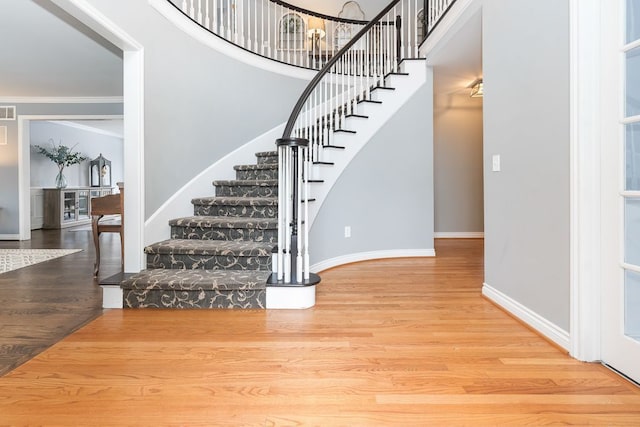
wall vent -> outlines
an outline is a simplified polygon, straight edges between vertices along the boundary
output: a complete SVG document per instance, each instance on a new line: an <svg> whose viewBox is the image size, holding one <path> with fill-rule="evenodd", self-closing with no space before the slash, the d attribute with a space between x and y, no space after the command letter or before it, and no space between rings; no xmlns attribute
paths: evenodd
<svg viewBox="0 0 640 427"><path fill-rule="evenodd" d="M0 106L0 120L16 120L16 107L14 106Z"/></svg>

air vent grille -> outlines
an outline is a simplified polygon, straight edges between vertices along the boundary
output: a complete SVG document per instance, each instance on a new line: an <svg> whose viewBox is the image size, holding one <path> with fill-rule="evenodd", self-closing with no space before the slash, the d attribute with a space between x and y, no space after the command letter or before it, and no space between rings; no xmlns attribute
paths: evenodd
<svg viewBox="0 0 640 427"><path fill-rule="evenodd" d="M0 120L16 120L16 107L14 106L0 106Z"/></svg>

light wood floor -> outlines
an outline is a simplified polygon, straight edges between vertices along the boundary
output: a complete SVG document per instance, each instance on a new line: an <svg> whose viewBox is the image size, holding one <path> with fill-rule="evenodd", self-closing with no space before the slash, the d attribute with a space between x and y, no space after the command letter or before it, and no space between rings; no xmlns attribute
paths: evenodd
<svg viewBox="0 0 640 427"><path fill-rule="evenodd" d="M481 297L482 267L482 240L437 241L438 258L371 261L339 267L323 273L315 308L302 311L152 311L112 310L0 379L0 425L197 425L203 426L222 425L420 426L431 425L640 425L640 390L598 364L586 364L575 361Z"/></svg>

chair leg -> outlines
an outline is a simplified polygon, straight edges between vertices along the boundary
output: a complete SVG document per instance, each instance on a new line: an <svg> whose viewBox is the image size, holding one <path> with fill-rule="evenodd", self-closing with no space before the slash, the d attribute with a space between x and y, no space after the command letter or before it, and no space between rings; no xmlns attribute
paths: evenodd
<svg viewBox="0 0 640 427"><path fill-rule="evenodd" d="M121 268L124 273L124 232L123 228L120 232L121 248Z"/></svg>
<svg viewBox="0 0 640 427"><path fill-rule="evenodd" d="M100 264L100 250L99 239L100 233L98 230L98 224L99 218L93 219L92 224L92 228L94 244L96 257L94 265L94 277L97 277L98 275Z"/></svg>

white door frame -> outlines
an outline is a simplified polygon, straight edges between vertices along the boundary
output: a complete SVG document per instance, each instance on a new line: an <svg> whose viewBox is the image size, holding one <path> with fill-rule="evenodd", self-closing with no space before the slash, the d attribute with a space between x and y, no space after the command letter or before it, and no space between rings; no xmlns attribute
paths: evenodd
<svg viewBox="0 0 640 427"><path fill-rule="evenodd" d="M125 214L125 251L124 266L125 272L139 272L145 265L143 254L144 242L144 220L145 216L144 205L145 197L144 188L144 47L112 21L85 0L51 0L56 4L123 51L124 145L124 176L125 190L124 194Z"/></svg>
<svg viewBox="0 0 640 427"><path fill-rule="evenodd" d="M603 141L601 112L603 107L603 94L601 88L605 71L602 65L602 53L600 48L604 29L600 20L601 0L570 0L570 184L570 294L570 354L577 359L584 361L597 361L601 358L600 347L601 313L600 305L601 281L601 237L600 233L601 217L601 174L600 157Z"/></svg>

